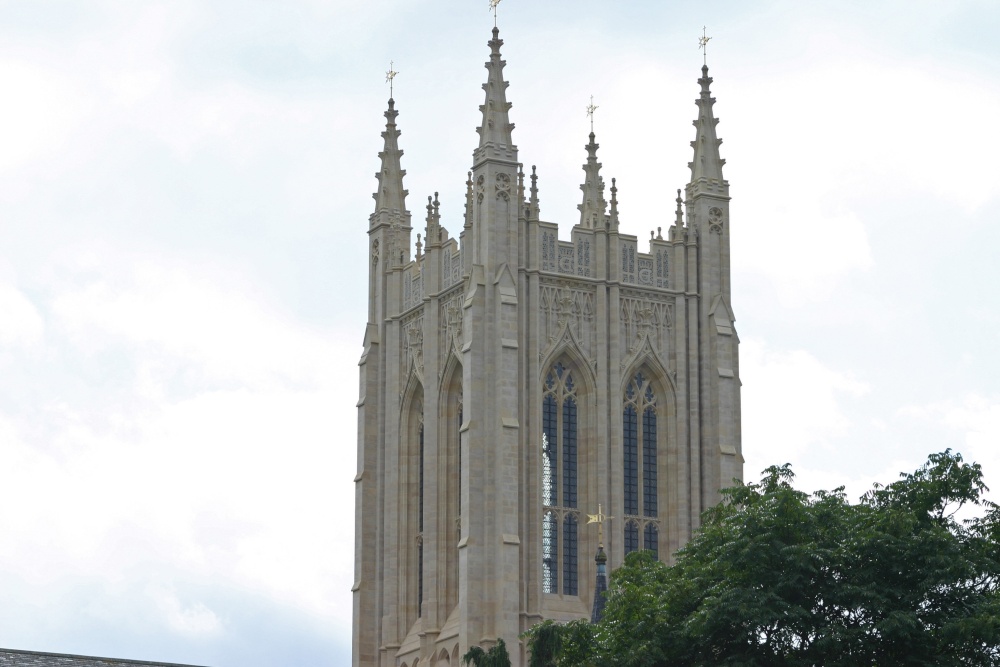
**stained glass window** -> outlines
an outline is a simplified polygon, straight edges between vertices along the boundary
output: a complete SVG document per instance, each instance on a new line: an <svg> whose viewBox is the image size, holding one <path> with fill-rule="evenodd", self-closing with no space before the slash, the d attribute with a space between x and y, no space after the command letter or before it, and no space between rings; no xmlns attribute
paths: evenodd
<svg viewBox="0 0 1000 667"><path fill-rule="evenodd" d="M640 372L633 377L626 387L623 408L623 487L625 521L624 530L624 545L626 554L640 548L640 532L642 536L641 548L658 551L658 459L657 408L656 395L649 379Z"/></svg>
<svg viewBox="0 0 1000 667"><path fill-rule="evenodd" d="M542 532L542 560L543 574L542 579L544 593L556 593L558 574L556 570L558 542L558 536L556 520L553 512L549 511L544 513Z"/></svg>
<svg viewBox="0 0 1000 667"><path fill-rule="evenodd" d="M543 592L578 595L578 539L577 535L578 515L578 404L577 389L572 372L561 363L556 363L546 375L543 388L541 449L542 459L541 477L543 514L542 540Z"/></svg>

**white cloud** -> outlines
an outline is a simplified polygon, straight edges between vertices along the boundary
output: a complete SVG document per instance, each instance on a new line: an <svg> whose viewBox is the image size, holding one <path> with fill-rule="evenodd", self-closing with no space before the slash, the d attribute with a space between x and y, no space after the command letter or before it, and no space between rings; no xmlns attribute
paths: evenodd
<svg viewBox="0 0 1000 667"><path fill-rule="evenodd" d="M784 351L771 349L763 340L747 339L740 344L740 373L743 384L741 403L743 442L748 478L754 479L758 471L767 465L799 461L804 452L817 448L827 448L852 427L848 402L869 392L868 384L829 367L805 350Z"/></svg>
<svg viewBox="0 0 1000 667"><path fill-rule="evenodd" d="M200 601L185 605L181 602L174 591L161 586L151 587L148 594L153 600L170 630L180 635L196 637L202 637L216 635L223 631L223 625L217 614Z"/></svg>
<svg viewBox="0 0 1000 667"><path fill-rule="evenodd" d="M28 390L51 397L41 409L49 416L42 427L32 423L29 415L0 412L0 562L0 568L19 573L28 586L43 586L74 576L96 577L104 586L133 588L157 571L185 579L196 576L215 579L313 614L342 629L344 643L350 626L350 558L331 558L331 554L353 554L353 479L355 382L340 379L356 372L357 336L303 326L272 305L243 277L213 267L126 254L104 247L99 254L79 249L63 254L65 264L53 270L46 309L51 315L43 356L15 360L30 379ZM54 385L66 379L42 372L45 356L96 363L117 383L94 406L89 395ZM221 631L219 616L206 605L157 594L156 599L168 628L186 636L208 636ZM16 390L0 382L0 394Z"/></svg>
<svg viewBox="0 0 1000 667"><path fill-rule="evenodd" d="M966 461L979 463L983 467L985 483L991 488L990 498L1000 501L1000 395L987 395L969 393L961 397L923 405L907 406L899 409L899 416L904 419L937 427L944 427L951 437L945 439L959 443L954 448L960 452Z"/></svg>
<svg viewBox="0 0 1000 667"><path fill-rule="evenodd" d="M44 331L44 322L36 307L22 292L12 285L0 281L0 356L6 346L24 346L38 343L42 338Z"/></svg>

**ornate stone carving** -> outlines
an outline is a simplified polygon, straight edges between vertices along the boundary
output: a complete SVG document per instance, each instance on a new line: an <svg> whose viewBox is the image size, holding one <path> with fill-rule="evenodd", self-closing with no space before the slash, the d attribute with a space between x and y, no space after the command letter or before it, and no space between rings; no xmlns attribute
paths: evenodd
<svg viewBox="0 0 1000 667"><path fill-rule="evenodd" d="M400 321L400 332L402 351L400 358L401 366L400 371L403 378L407 376L412 365L422 377L424 371L423 356L423 311L419 310Z"/></svg>
<svg viewBox="0 0 1000 667"><path fill-rule="evenodd" d="M501 172L496 175L496 182L495 187L498 199L502 199L509 202L511 184L509 176L505 173Z"/></svg>
<svg viewBox="0 0 1000 667"><path fill-rule="evenodd" d="M648 338L653 349L666 359L670 338L669 332L672 328L673 305L664 301L657 301L644 298L623 295L620 304L622 341L628 346L625 355L632 355L640 348L644 340Z"/></svg>
<svg viewBox="0 0 1000 667"><path fill-rule="evenodd" d="M550 345L554 344L565 328L571 332L581 347L584 354L588 356L592 355L592 344L594 324L594 295L590 289L581 289L567 283L542 284L540 296L543 325L543 331Z"/></svg>
<svg viewBox="0 0 1000 667"><path fill-rule="evenodd" d="M485 196L485 175L480 174L476 180L477 200L480 205L483 201Z"/></svg>
<svg viewBox="0 0 1000 667"><path fill-rule="evenodd" d="M714 233L721 234L724 221L724 215L722 209L717 207L711 207L708 212L708 216L709 230Z"/></svg>

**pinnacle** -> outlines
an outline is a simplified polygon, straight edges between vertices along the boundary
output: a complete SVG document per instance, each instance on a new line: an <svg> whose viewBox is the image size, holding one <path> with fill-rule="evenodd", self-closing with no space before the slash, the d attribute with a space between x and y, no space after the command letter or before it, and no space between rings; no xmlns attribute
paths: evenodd
<svg viewBox="0 0 1000 667"><path fill-rule="evenodd" d="M389 98L388 107L384 114L386 121L386 129L382 133L384 144L383 150L378 153L381 160L381 169L375 174L378 181L378 189L373 195L375 202L375 213L384 212L391 214L405 214L405 198L408 193L403 187L403 178L406 173L401 167L400 160L404 152L398 148L398 139L401 133L397 128L395 121L398 115L394 105L394 100Z"/></svg>
<svg viewBox="0 0 1000 667"><path fill-rule="evenodd" d="M499 29L493 27L493 39L487 42L491 49L490 58L485 64L489 74L483 88L486 93L484 104L479 107L483 115L482 125L476 129L480 136L479 149L488 147L509 149L513 148L511 133L515 125L509 121L508 112L513 105L506 100L506 90L509 85L503 78L503 70L506 63L501 57L500 48L503 44L503 40L499 38Z"/></svg>
<svg viewBox="0 0 1000 667"><path fill-rule="evenodd" d="M696 128L696 139L690 143L694 151L693 161L688 165L691 169L691 184L704 180L712 182L724 183L722 167L726 162L719 155L719 145L723 142L717 137L716 126L719 120L714 117L713 107L716 100L712 97L710 87L713 80L709 75L707 64L701 68L702 76L697 80L701 87L700 96L695 101L699 111L698 117L693 123Z"/></svg>
<svg viewBox="0 0 1000 667"><path fill-rule="evenodd" d="M600 145L595 142L595 135L593 131L589 135L589 142L585 147L588 154L587 160L583 167L586 175L584 183L580 187L583 193L583 200L577 208L581 213L580 225L592 229L604 224L607 203L604 198L604 183L600 174L601 164L597 160L597 151Z"/></svg>

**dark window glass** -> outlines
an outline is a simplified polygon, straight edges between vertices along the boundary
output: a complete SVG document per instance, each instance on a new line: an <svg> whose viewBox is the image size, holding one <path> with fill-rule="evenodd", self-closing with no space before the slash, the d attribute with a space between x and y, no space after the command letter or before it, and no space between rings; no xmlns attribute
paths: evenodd
<svg viewBox="0 0 1000 667"><path fill-rule="evenodd" d="M625 541L624 539L625 553L627 554L632 552L638 550L639 546L638 526L635 521L628 521L625 526Z"/></svg>
<svg viewBox="0 0 1000 667"><path fill-rule="evenodd" d="M649 522L644 529L644 549L651 551L654 555L654 557L658 558L658 530L656 524Z"/></svg>
<svg viewBox="0 0 1000 667"><path fill-rule="evenodd" d="M573 508L577 507L577 408L576 401L571 397L567 397L563 405L563 506Z"/></svg>
<svg viewBox="0 0 1000 667"><path fill-rule="evenodd" d="M542 492L544 506L555 506L556 498L556 487L558 480L556 451L557 443L557 414L556 399L554 395L548 393L543 400L543 473L542 477L543 487Z"/></svg>
<svg viewBox="0 0 1000 667"><path fill-rule="evenodd" d="M565 517L564 521L563 544L563 595L578 595L578 574L577 570L578 564L577 520L575 515L571 514Z"/></svg>
<svg viewBox="0 0 1000 667"><path fill-rule="evenodd" d="M637 417L635 407L628 404L624 409L623 418L624 452L624 488L625 514L634 515L638 514L638 454L637 431Z"/></svg>
<svg viewBox="0 0 1000 667"><path fill-rule="evenodd" d="M643 443L643 512L646 517L657 517L657 468L656 413L654 407L647 407L643 413L643 431L642 435Z"/></svg>

